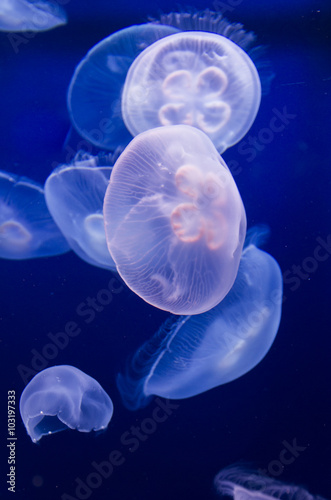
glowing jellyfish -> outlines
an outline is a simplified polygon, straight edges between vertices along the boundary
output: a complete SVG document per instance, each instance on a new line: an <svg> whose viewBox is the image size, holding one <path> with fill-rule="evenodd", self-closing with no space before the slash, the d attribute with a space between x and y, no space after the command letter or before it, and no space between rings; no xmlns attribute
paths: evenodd
<svg viewBox="0 0 331 500"><path fill-rule="evenodd" d="M212 33L194 31L174 34L156 42L144 50L135 60L128 71L122 95L122 114L128 130L134 135L149 129L166 125L187 124L198 128L209 136L218 150L222 152L240 140L250 128L257 114L261 97L261 86L257 70L251 59L241 48L226 37Z"/></svg>
<svg viewBox="0 0 331 500"><path fill-rule="evenodd" d="M105 197L104 206L105 229L109 250L116 264L117 271L132 290L147 302L161 309L178 314L198 314L215 306L229 291L236 277L246 230L246 220L244 207L235 183L226 165L207 136L195 128L181 125L154 129L137 136L123 152L115 164Z"/></svg>
<svg viewBox="0 0 331 500"><path fill-rule="evenodd" d="M234 380L251 370L264 358L271 346L277 333L281 316L282 290L282 275L277 262L269 255L251 243L243 250L237 277L232 288L223 301L211 310L201 315L172 318L164 323L154 337L138 350L133 359L127 374L118 376L118 385L125 406L134 409L147 404L150 396L155 395L173 399L181 399L193 396Z"/></svg>
<svg viewBox="0 0 331 500"><path fill-rule="evenodd" d="M281 316L282 290L282 276L277 262L268 254L256 248L254 244L249 244L243 251L236 280L232 288L223 301L211 310L197 316L183 316L179 318L171 318L165 322L151 340L141 347L134 356L130 368L126 374L118 376L118 385L125 406L132 410L148 404L149 396L156 395L172 399L182 399L197 395L208 390L236 379L249 371L261 361L270 349L278 330Z"/></svg>
<svg viewBox="0 0 331 500"><path fill-rule="evenodd" d="M257 37L253 32L247 31L241 23L235 22L230 22L220 11L216 12L209 9L199 10L191 7L188 12L183 11L179 12L162 13L158 19L149 19L153 23L175 27L181 31L201 31L213 33L223 36L230 40L243 49L253 61L258 71L261 82L261 87L262 95L268 94L271 83L275 75L270 62L265 56L265 47L257 44Z"/></svg>
<svg viewBox="0 0 331 500"><path fill-rule="evenodd" d="M24 177L19 177L13 174L0 171L0 258L12 259L16 260L57 255L68 251L69 247L65 239L60 232L53 220L48 210L45 201L43 187L31 180Z"/></svg>
<svg viewBox="0 0 331 500"><path fill-rule="evenodd" d="M38 1L20 0L0 0L0 31L18 32L27 31L44 31L66 24L67 18L65 13L62 8L60 8L57 2L49 2L42 0Z"/></svg>
<svg viewBox="0 0 331 500"><path fill-rule="evenodd" d="M115 264L108 251L105 234L103 216L103 203L105 194L112 168L108 166L95 166L95 161L92 157L90 160L76 162L72 165L57 167L47 179L45 185L45 195L48 208L58 226L67 240L70 246L78 256L90 264L107 269L116 269Z"/></svg>
<svg viewBox="0 0 331 500"><path fill-rule="evenodd" d="M216 489L221 496L230 497L234 500L272 500L276 499L289 500L324 500L319 496L313 496L304 488L278 481L273 478L256 473L246 469L239 465L232 465L219 472L215 478L214 483Z"/></svg>
<svg viewBox="0 0 331 500"><path fill-rule="evenodd" d="M86 139L100 148L113 150L120 145L126 145L133 138L126 128L122 118L121 107L121 94L127 72L131 64L138 54L152 43L161 38L178 31L175 27L144 24L137 26L132 26L114 33L94 46L76 68L69 87L67 101L70 118L77 132Z"/></svg>
<svg viewBox="0 0 331 500"><path fill-rule="evenodd" d="M40 372L31 380L22 393L20 400L20 413L28 434L35 443L43 436L64 430L68 428L77 430L81 432L87 432L105 429L112 417L113 411L112 401L97 381L80 370L72 366L63 365L48 368Z"/></svg>

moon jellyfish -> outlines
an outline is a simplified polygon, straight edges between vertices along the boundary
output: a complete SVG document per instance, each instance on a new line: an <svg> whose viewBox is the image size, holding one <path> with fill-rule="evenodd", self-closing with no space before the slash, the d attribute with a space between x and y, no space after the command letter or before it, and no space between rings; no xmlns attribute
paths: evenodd
<svg viewBox="0 0 331 500"><path fill-rule="evenodd" d="M231 22L220 12L216 12L209 9L202 10L200 11L191 7L188 12L183 11L166 13L161 14L159 19L152 18L150 21L157 24L172 26L177 28L181 31L201 31L213 33L223 36L235 43L244 50L253 61L258 71L261 82L261 88L262 96L269 93L271 83L275 75L270 62L265 56L266 51L265 47L257 44L257 36L252 32L246 31L244 27L241 23Z"/></svg>
<svg viewBox="0 0 331 500"><path fill-rule="evenodd" d="M104 197L112 169L110 166L95 166L97 161L92 158L89 160L76 162L72 165L57 167L47 179L45 185L45 195L48 208L58 226L67 240L70 246L78 256L90 264L107 269L116 269L115 264L108 251L105 234L103 216L103 205Z"/></svg>
<svg viewBox="0 0 331 500"><path fill-rule="evenodd" d="M220 152L238 142L250 128L257 114L261 97L261 86L257 70L251 59L240 47L224 36L206 32L193 31L174 34L156 42L146 49L135 59L128 72L125 82L122 99L122 112L125 123L132 136L158 126L184 124L198 128L207 134Z"/></svg>
<svg viewBox="0 0 331 500"><path fill-rule="evenodd" d="M178 314L198 314L215 306L228 293L236 277L246 230L246 219L244 207L235 183L228 168L208 137L197 129L183 125L168 127L162 127L145 132L133 139L115 163L104 201L104 213L106 237L109 250L116 264L117 271L132 290L147 302L161 309Z"/></svg>
<svg viewBox="0 0 331 500"><path fill-rule="evenodd" d="M200 315L171 318L164 323L154 337L139 349L133 358L131 366L126 375L118 375L118 385L125 406L133 410L147 404L150 396L156 395L172 399L184 399L237 379L252 369L264 358L271 346L277 333L281 316L282 288L282 275L277 262L268 254L251 243L243 250L237 277L232 288L224 300L211 310Z"/></svg>
<svg viewBox="0 0 331 500"><path fill-rule="evenodd" d="M36 1L32 0L0 0L0 9L1 13L0 18L0 31L16 32L29 31L35 32L38 31L44 31L66 24L67 18L65 13L56 2L49 2L41 0Z"/></svg>
<svg viewBox="0 0 331 500"><path fill-rule="evenodd" d="M57 255L69 251L69 246L54 222L47 208L45 201L43 188L37 183L29 179L11 174L0 170L0 258L13 259L17 260Z"/></svg>
<svg viewBox="0 0 331 500"><path fill-rule="evenodd" d="M125 406L134 409L147 404L150 396L156 395L172 399L184 399L237 379L252 369L262 360L269 350L277 333L281 316L282 288L282 276L277 262L268 254L250 243L243 251L236 281L225 299L210 311L194 316L184 316L167 320L150 341L137 351L133 358L131 367L127 374L118 376L118 385Z"/></svg>
<svg viewBox="0 0 331 500"><path fill-rule="evenodd" d="M91 49L77 67L72 78L68 91L67 103L71 121L78 133L93 144L101 148L112 150L121 145L126 145L133 138L127 130L123 121L121 110L121 94L127 72L131 64L138 54L152 43L161 38L178 31L175 27L144 24L137 26L132 26L114 33L100 42Z"/></svg>
<svg viewBox="0 0 331 500"><path fill-rule="evenodd" d="M38 373L25 388L20 399L20 413L27 432L35 444L42 436L55 433L69 428L76 429L81 432L87 432L105 429L112 417L113 411L113 405L110 398L97 381L80 370L72 366L64 365L48 368Z"/></svg>
<svg viewBox="0 0 331 500"><path fill-rule="evenodd" d="M234 498L232 500L272 500L276 499L289 500L324 500L319 496L313 496L304 488L278 481L271 477L265 476L245 469L239 465L233 465L220 471L214 479L214 484L218 492L221 496Z"/></svg>

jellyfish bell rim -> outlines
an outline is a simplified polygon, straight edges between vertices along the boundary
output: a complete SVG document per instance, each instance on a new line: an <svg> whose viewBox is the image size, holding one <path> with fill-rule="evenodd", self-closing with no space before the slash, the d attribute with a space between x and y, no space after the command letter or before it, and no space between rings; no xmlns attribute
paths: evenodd
<svg viewBox="0 0 331 500"><path fill-rule="evenodd" d="M67 107L71 123L79 135L87 141L97 147L110 150L116 149L114 145L107 145L104 140L99 140L98 138L92 137L91 132L86 131L84 127L78 124L77 119L73 110L73 94L77 79L80 73L84 68L86 64L90 64L99 52L105 51L108 45L117 44L132 34L138 38L145 30L164 32L161 38L179 32L178 28L166 25L157 25L151 22L137 24L117 30L98 42L92 47L88 51L75 68L68 87L66 99ZM127 72L121 76L121 83L118 97L120 100ZM126 141L126 145L131 139L131 135L126 126L122 115L122 124L128 136ZM127 55L126 58L131 60L131 64L144 48L137 49L137 54L133 57ZM109 123L110 117L105 118ZM111 52L112 55L116 55L116 53ZM122 57L126 56L122 53ZM100 119L99 127L101 122Z"/></svg>
<svg viewBox="0 0 331 500"><path fill-rule="evenodd" d="M101 268L113 271L115 270L115 266L109 253L105 238L102 242L102 235L93 231L96 226L92 224L103 217L103 202L100 201L100 206L96 206L96 202L91 203L92 194L95 192L100 196L101 187L96 188L96 182L100 177L104 183L105 192L113 169L113 165L104 165L90 164L91 160L98 157L91 157L90 159L67 165L66 164L57 166L48 177L45 182L45 197L47 206L55 222L62 232L64 237L67 241L70 248L77 254L79 258L91 265ZM70 222L63 223L63 210L57 210L63 199L55 193L60 188L64 186L69 197L74 198L74 205L72 211L68 213L71 216ZM78 188L81 186L77 183L71 190L70 180L72 180L69 176L73 175L75 181L86 182L89 172L93 177L93 190L91 189L88 200ZM93 240L93 236L98 236L98 251L96 251L96 247ZM80 221L79 227L83 229L79 235L77 228L78 226L77 221ZM104 223L98 225L104 229ZM75 218L76 226L71 220ZM103 251L103 242L106 252ZM90 206L91 210L87 210Z"/></svg>
<svg viewBox="0 0 331 500"><path fill-rule="evenodd" d="M80 164L59 164L49 175L46 179L45 183L45 187L46 185L50 179L59 174L62 173L70 171L79 170L101 171L102 173L105 169L105 171L112 170L113 166L109 165L102 165L98 166L98 165L85 164L84 165L82 161Z"/></svg>
<svg viewBox="0 0 331 500"><path fill-rule="evenodd" d="M165 44L178 43L177 40L184 40L198 38L213 42L223 43L231 49L242 60L246 67L251 79L251 83L255 88L253 98L253 92L251 98L250 111L247 115L241 129L235 131L231 130L225 135L226 140L220 140L212 139L216 148L220 154L240 141L247 133L251 127L257 115L261 101L261 83L258 71L253 61L246 51L236 43L224 35L207 31L196 31L192 30L178 32L167 36L156 41L150 45L137 56L131 65L127 73L122 91L122 116L125 124L130 133L135 136L151 128L158 128L160 125L149 127L145 123L143 127L138 125L138 120L135 121L132 111L128 106L129 98L131 90L130 86L136 71L138 74L139 65L142 66L141 61L145 62L143 74L144 82L148 81L148 73L152 64L157 59L155 56L152 62L148 63L147 58L154 51L157 56L157 50L160 48L165 51ZM201 128L194 124L192 125L203 131Z"/></svg>
<svg viewBox="0 0 331 500"><path fill-rule="evenodd" d="M69 423L62 420L60 416L56 413L48 413L40 412L31 416L27 419L25 424L27 432L34 444L38 442L45 436L54 434L58 432L70 429L75 431L75 427ZM45 418L50 419L56 423L57 423L57 428L55 429L43 432L37 430L39 425Z"/></svg>
<svg viewBox="0 0 331 500"><path fill-rule="evenodd" d="M2 180L7 181L11 183L33 189L37 191L41 194L44 194L44 190L42 185L36 181L27 177L4 171L0 170L0 181Z"/></svg>

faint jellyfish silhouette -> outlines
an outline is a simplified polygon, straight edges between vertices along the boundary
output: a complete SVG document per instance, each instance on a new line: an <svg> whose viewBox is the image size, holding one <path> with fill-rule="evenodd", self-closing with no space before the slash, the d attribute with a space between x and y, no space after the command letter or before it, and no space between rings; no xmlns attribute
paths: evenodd
<svg viewBox="0 0 331 500"><path fill-rule="evenodd" d="M231 22L220 13L209 9L200 10L190 7L189 12L185 11L165 13L161 13L159 18L149 18L149 21L152 23L170 26L174 27L181 31L201 31L218 34L227 38L239 46L247 52L253 49L256 39L256 35L252 32L247 32L241 23Z"/></svg>
<svg viewBox="0 0 331 500"><path fill-rule="evenodd" d="M277 262L267 253L255 247L251 242L243 250L237 277L231 290L221 303L209 311L199 315L171 318L165 322L151 340L147 341L136 353L126 374L118 376L118 386L125 406L132 410L148 404L150 396L156 395L172 399L184 399L237 379L255 367L265 356L269 350L277 333L281 316L282 288L282 276Z"/></svg>
<svg viewBox="0 0 331 500"><path fill-rule="evenodd" d="M34 486L38 488L44 485L44 480L42 476L40 475L35 475L34 477L33 475L32 481L31 481L33 485Z"/></svg>
<svg viewBox="0 0 331 500"><path fill-rule="evenodd" d="M0 0L0 31L16 32L31 31L29 32L44 31L66 24L67 20L66 14L62 8L60 8L57 2L48 2L44 0L37 1L21 0Z"/></svg>
<svg viewBox="0 0 331 500"><path fill-rule="evenodd" d="M249 470L240 465L234 464L220 471L216 476L214 480L214 484L216 489L221 496L233 498L235 500L272 500L276 499L289 500L323 500L322 497L312 495L304 488L289 484L284 483L271 477L265 476Z"/></svg>
<svg viewBox="0 0 331 500"><path fill-rule="evenodd" d="M123 29L114 33L94 46L76 68L68 90L67 103L71 121L78 133L87 140L100 148L113 150L120 145L126 146L133 137L127 130L123 121L121 110L121 94L127 72L131 64L138 54L152 43L161 38L178 31L176 28L151 24L144 24ZM146 92L141 92L137 99L144 100Z"/></svg>
<svg viewBox="0 0 331 500"><path fill-rule="evenodd" d="M116 264L117 271L132 290L147 302L161 309L178 314L198 314L215 306L228 293L236 277L246 230L246 219L244 207L237 188L229 170L208 137L196 128L181 125L153 129L134 138L115 163L104 201L104 215L106 236L109 250Z"/></svg>
<svg viewBox="0 0 331 500"><path fill-rule="evenodd" d="M43 188L37 183L24 177L20 177L0 170L0 258L17 260L57 255L69 251L69 246L54 222L46 206Z"/></svg>
<svg viewBox="0 0 331 500"><path fill-rule="evenodd" d="M40 372L31 380L22 393L20 400L20 411L21 417L28 433L34 443L45 435L52 434L69 428L84 432L97 431L107 428L108 424L112 417L113 411L113 405L110 398L97 381L80 370L72 366L63 365L48 368Z"/></svg>
<svg viewBox="0 0 331 500"><path fill-rule="evenodd" d="M106 190L112 170L112 166L103 166L112 163L112 156L100 158L87 156L81 160L76 157L72 165L64 165L55 169L47 179L45 185L45 197L48 208L58 226L67 240L72 250L82 259L92 265L107 269L115 270L116 266L108 250L105 235L103 216L103 203Z"/></svg>
<svg viewBox="0 0 331 500"><path fill-rule="evenodd" d="M126 77L122 98L122 114L126 125L131 134L135 135L149 129L165 125L185 124L197 127L208 135L220 152L238 142L250 128L257 114L261 97L261 86L257 70L251 59L240 47L224 36L206 32L193 31L173 34L156 42L144 50L133 62ZM143 103L138 96L143 92L146 97Z"/></svg>

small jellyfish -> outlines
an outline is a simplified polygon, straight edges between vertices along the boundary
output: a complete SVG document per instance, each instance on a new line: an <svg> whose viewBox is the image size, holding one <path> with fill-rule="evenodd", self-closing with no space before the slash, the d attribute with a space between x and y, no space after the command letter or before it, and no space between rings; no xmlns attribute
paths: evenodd
<svg viewBox="0 0 331 500"><path fill-rule="evenodd" d="M67 103L71 121L78 133L87 140L100 148L113 150L120 145L126 146L133 137L127 130L123 121L121 110L121 94L127 72L131 64L138 54L156 40L179 31L175 27L161 26L153 24L144 24L123 29L111 35L100 42L91 49L77 67L72 78L68 91ZM141 95L142 100L144 96L144 90Z"/></svg>
<svg viewBox="0 0 331 500"><path fill-rule="evenodd" d="M210 389L237 379L255 367L265 356L269 350L277 333L281 316L282 290L282 275L277 262L268 254L250 243L243 250L237 277L232 288L224 300L211 310L200 315L171 318L165 322L151 340L141 347L134 356L127 374L118 376L118 386L125 406L132 410L148 404L151 395L155 395L172 399L182 399L194 396Z"/></svg>
<svg viewBox="0 0 331 500"><path fill-rule="evenodd" d="M60 8L57 2L48 2L44 0L40 0L36 1L32 0L0 0L0 31L13 32L19 32L30 31L28 32L44 31L66 24L67 20L66 14L62 8Z"/></svg>
<svg viewBox="0 0 331 500"><path fill-rule="evenodd" d="M322 497L312 495L304 488L278 481L273 478L246 469L240 465L232 465L220 471L214 479L214 484L217 491L221 496L234 498L232 500L272 500L276 499L289 500L323 500Z"/></svg>
<svg viewBox="0 0 331 500"><path fill-rule="evenodd" d="M117 271L132 290L147 302L161 309L178 314L198 314L208 310L221 301L231 288L236 277L246 230L246 219L244 207L239 192L228 168L208 137L196 128L183 125L158 128L145 132L134 138L115 163L104 201L104 215L106 236L109 250L116 264Z"/></svg>
<svg viewBox="0 0 331 500"><path fill-rule="evenodd" d="M220 153L239 141L250 128L257 114L261 97L261 85L256 67L246 52L226 37L213 33L192 31L173 34L158 41L145 49L133 62L126 77L122 98L122 114L128 130L134 135L158 126L184 124L194 126L207 133Z"/></svg>
<svg viewBox="0 0 331 500"><path fill-rule="evenodd" d="M42 186L32 180L2 171L0 171L0 258L17 260L58 255L66 252L70 249L65 239L58 229L49 212L46 205Z"/></svg>
<svg viewBox="0 0 331 500"><path fill-rule="evenodd" d="M69 428L84 432L97 431L107 428L108 424L112 417L113 411L113 405L110 398L97 381L80 370L72 366L64 365L48 368L40 372L31 380L22 393L20 400L20 413L27 432L35 444L42 436L55 433Z"/></svg>
<svg viewBox="0 0 331 500"><path fill-rule="evenodd" d="M116 266L108 251L105 234L103 216L103 205L104 197L112 169L110 166L95 166L97 161L92 158L84 161L77 161L72 165L66 165L56 168L47 179L45 185L45 197L48 208L58 226L67 240L72 250L82 259L92 265L107 269L115 270Z"/></svg>

